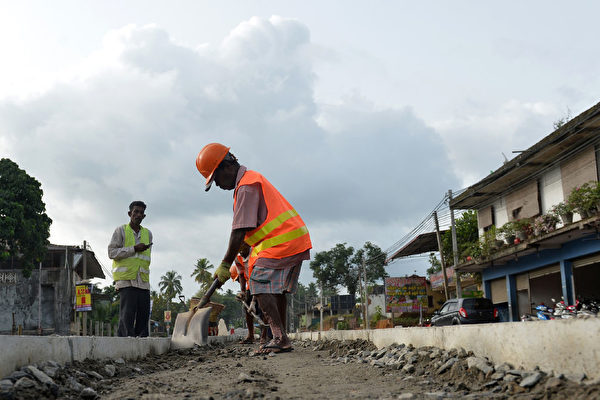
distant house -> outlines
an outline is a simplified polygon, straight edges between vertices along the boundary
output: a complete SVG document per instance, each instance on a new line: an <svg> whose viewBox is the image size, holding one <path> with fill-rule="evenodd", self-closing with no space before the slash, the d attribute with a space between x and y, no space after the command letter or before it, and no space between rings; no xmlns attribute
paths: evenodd
<svg viewBox="0 0 600 400"><path fill-rule="evenodd" d="M75 297L75 284L83 279L84 269L85 264L87 279L96 278L105 278L101 265L92 251L86 250L85 263L83 256L84 251L82 247L50 244L45 258L42 263L34 268L30 277L26 279L22 273L22 268L17 261L11 265L7 262L0 264L0 334L9 334L17 330L20 325L25 333L36 333L41 322L42 333L47 334L55 333L65 335L70 334L70 325L73 320Z"/></svg>
<svg viewBox="0 0 600 400"><path fill-rule="evenodd" d="M471 209L477 211L480 237L493 226L500 227L508 222L526 218L533 218L549 212L553 206L565 200L574 188L591 181L598 181L600 168L600 103L573 119L480 181L471 186L449 203L452 209ZM576 214L573 223L559 224L556 230L528 238L519 243L498 248L482 260L465 262L455 267L457 271L481 271L485 294L501 309L504 320L513 321L519 320L519 315L531 313L533 306L542 303L549 305L562 297L571 305L576 298L600 298L600 219L597 214L583 218Z"/></svg>

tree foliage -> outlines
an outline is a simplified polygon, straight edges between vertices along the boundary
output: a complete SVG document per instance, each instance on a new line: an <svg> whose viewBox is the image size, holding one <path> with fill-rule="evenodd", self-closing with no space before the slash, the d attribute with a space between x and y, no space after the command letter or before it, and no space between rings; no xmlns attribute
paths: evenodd
<svg viewBox="0 0 600 400"><path fill-rule="evenodd" d="M207 258L202 258L197 260L195 268L191 275L196 282L200 284L200 292L206 292L210 287L213 281L212 273L208 271L214 267Z"/></svg>
<svg viewBox="0 0 600 400"><path fill-rule="evenodd" d="M40 261L46 255L50 226L52 221L46 214L45 205L42 200L43 192L38 181L19 168L17 164L4 157L0 162L0 261L9 260L12 268L17 260L23 268L23 275L29 277L35 262Z"/></svg>
<svg viewBox="0 0 600 400"><path fill-rule="evenodd" d="M182 277L175 271L171 270L166 272L165 275L161 276L161 279L159 283L159 288L161 292L164 296L167 302L169 307L172 299L182 293L183 289L182 288L181 281Z"/></svg>
<svg viewBox="0 0 600 400"><path fill-rule="evenodd" d="M472 210L468 210L455 220L456 231L458 252L459 258L468 250L471 245L479 240L478 233L477 213ZM450 266L454 265L454 261L452 245L452 234L450 229L442 235L442 252L446 266ZM430 255L429 261L431 266L427 271L428 275L441 271L441 262L437 257Z"/></svg>
<svg viewBox="0 0 600 400"><path fill-rule="evenodd" d="M365 259L365 263L367 283L373 283L388 276L385 270L385 266L386 254L377 246L367 241L362 248L355 251L352 246L346 248L346 243L339 243L330 250L316 253L314 258L310 265L314 275L320 283L322 282L325 290L335 291L338 286L345 287L350 295L355 296L358 290L359 276L359 272L362 278L362 270L363 258Z"/></svg>

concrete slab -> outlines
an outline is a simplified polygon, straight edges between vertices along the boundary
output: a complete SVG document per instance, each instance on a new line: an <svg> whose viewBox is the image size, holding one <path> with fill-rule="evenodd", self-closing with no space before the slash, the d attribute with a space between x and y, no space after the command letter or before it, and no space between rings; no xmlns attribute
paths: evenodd
<svg viewBox="0 0 600 400"><path fill-rule="evenodd" d="M425 346L433 346L444 349L463 348L479 356L487 357L496 364L507 362L524 369L533 370L537 365L542 371L569 374L577 374L584 373L590 379L600 379L600 318L570 319L547 321L535 321L438 327L395 328L363 331L344 331L308 332L292 334L293 338L317 340L321 338L344 340L365 339L371 341L379 348L395 343L411 344L416 347Z"/></svg>
<svg viewBox="0 0 600 400"><path fill-rule="evenodd" d="M155 354L162 354L169 351L171 343L170 338L136 338L81 336L22 336L0 335L0 347L1 351L0 364L0 378L8 375L14 371L24 366L44 361L52 360L61 363L80 361L87 359L102 359L111 358L136 359ZM229 336L212 336L208 338L208 344L223 343L240 339L240 335L231 335Z"/></svg>

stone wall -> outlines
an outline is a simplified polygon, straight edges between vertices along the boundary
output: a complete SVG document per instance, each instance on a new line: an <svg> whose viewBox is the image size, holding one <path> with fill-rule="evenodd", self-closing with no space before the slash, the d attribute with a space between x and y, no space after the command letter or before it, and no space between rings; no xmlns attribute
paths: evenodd
<svg viewBox="0 0 600 400"><path fill-rule="evenodd" d="M21 325L24 331L37 331L39 321L40 289L39 281L40 271L35 268L29 278L24 277L21 270L0 270L0 334L10 334L13 327L13 312L15 327ZM42 328L49 333L68 334L71 312L71 298L72 290L69 281L68 270L63 268L45 268L41 270Z"/></svg>

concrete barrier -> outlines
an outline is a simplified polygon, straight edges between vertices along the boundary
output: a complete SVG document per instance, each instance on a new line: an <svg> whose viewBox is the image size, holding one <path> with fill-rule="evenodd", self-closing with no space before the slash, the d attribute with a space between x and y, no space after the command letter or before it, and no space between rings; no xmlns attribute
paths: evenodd
<svg viewBox="0 0 600 400"><path fill-rule="evenodd" d="M292 338L317 340L322 339L352 340L359 339L370 340L379 348L395 343L411 344L416 347L433 346L444 349L463 348L479 356L487 357L494 363L508 362L519 368L533 370L536 366L546 372L553 372L571 375L584 373L589 379L600 379L600 318L567 319L548 321L536 321L421 328L397 328L361 331L344 331L308 332L292 334Z"/></svg>
<svg viewBox="0 0 600 400"><path fill-rule="evenodd" d="M18 369L24 366L50 360L62 363L77 361L82 361L86 359L136 359L155 354L162 354L169 351L171 343L170 338L149 338L77 336L22 336L0 335L0 379ZM208 344L223 343L239 339L239 335L232 335L228 336L208 336Z"/></svg>

